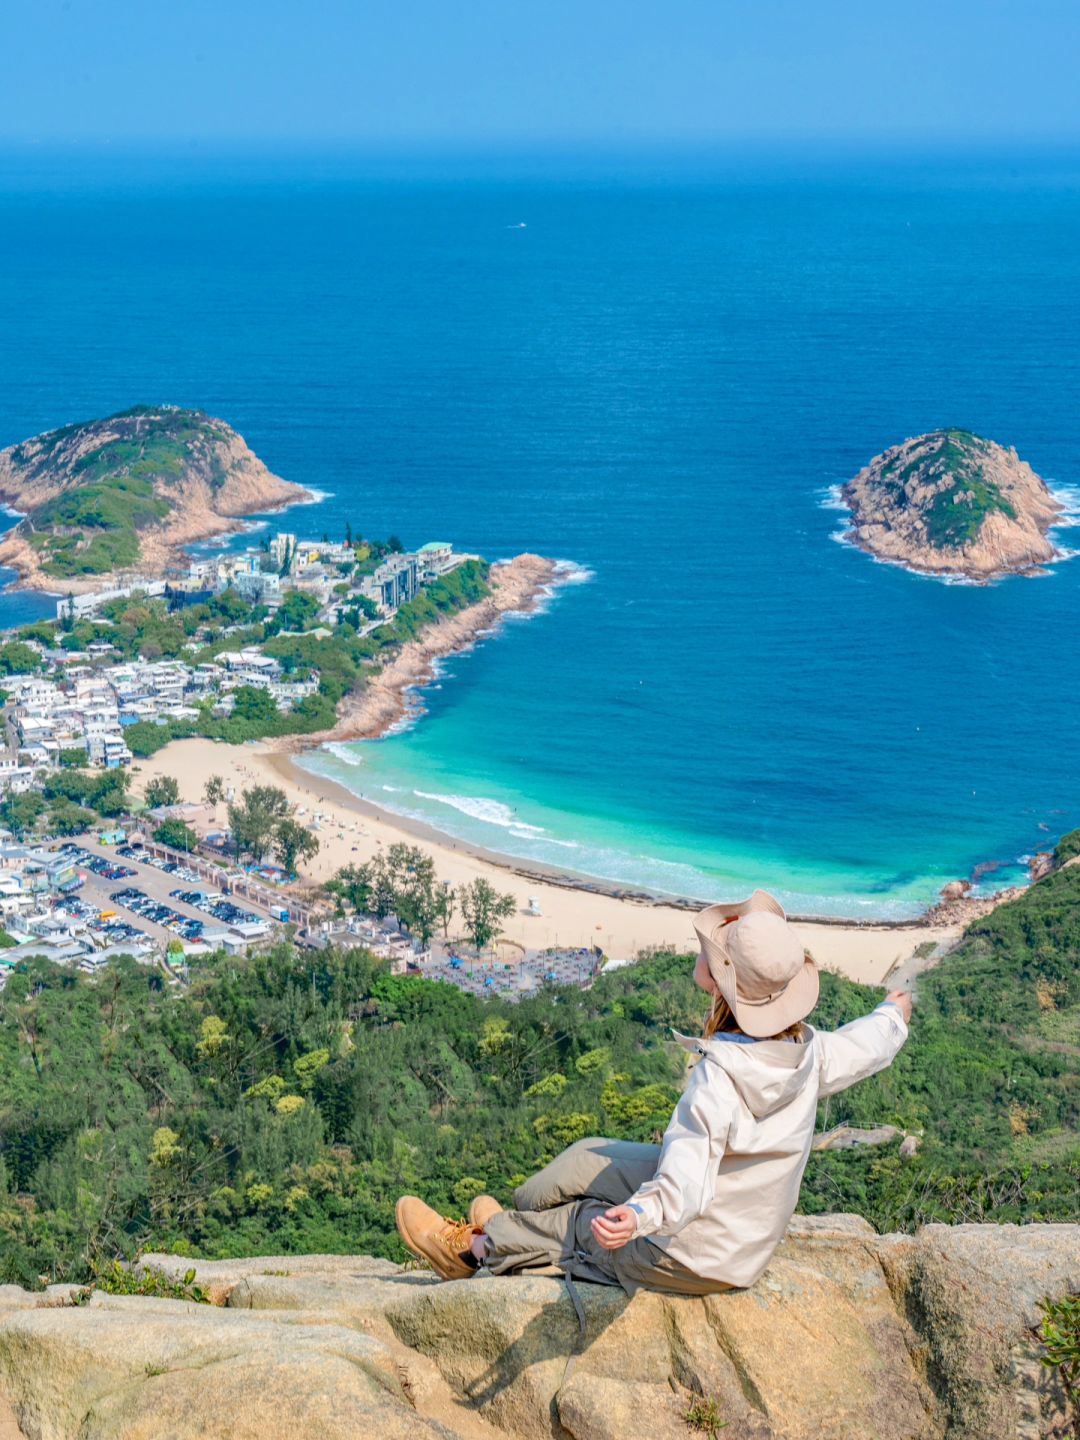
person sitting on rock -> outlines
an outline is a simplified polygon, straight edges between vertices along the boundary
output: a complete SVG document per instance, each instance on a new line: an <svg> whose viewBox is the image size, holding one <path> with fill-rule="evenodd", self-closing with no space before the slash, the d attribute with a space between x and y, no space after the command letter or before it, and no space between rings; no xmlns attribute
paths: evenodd
<svg viewBox="0 0 1080 1440"><path fill-rule="evenodd" d="M814 1133L817 1101L887 1067L906 1041L911 995L896 990L870 1013L829 1034L804 1023L818 1000L818 972L775 897L757 889L747 901L708 907L694 921L701 947L693 978L714 999L702 1039L674 1036L685 1049L699 1057L659 1146L597 1138L579 1140L516 1190L510 1211L488 1195L474 1199L467 1221L451 1221L412 1195L398 1200L397 1227L406 1246L445 1279L467 1278L483 1269L493 1274L558 1272L589 1281L695 1296L753 1284L766 1268L794 1212Z"/></svg>

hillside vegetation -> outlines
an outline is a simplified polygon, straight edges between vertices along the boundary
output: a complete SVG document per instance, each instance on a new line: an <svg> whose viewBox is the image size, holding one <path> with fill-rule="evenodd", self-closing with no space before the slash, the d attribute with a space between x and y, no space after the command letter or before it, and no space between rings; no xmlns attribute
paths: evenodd
<svg viewBox="0 0 1080 1440"><path fill-rule="evenodd" d="M476 999L443 984L389 974L364 951L302 952L283 942L259 958L215 956L195 963L190 991L166 991L161 975L121 959L92 981L38 960L21 964L0 996L0 1280L81 1279L110 1258L145 1247L213 1256L336 1251L404 1257L393 1227L393 1200L407 1188L456 1213L483 1189L505 1199L515 1183L564 1146L590 1132L646 1141L662 1133L682 1081L682 1054L669 1040L669 1027L694 1030L703 1011L687 957L660 955L600 978L590 991L550 990L515 1005ZM803 1186L804 1211L859 1210L881 1229L909 1229L926 1220L1077 1220L1080 1189L1080 973L1080 867L1071 865L972 927L960 951L922 978L911 1039L891 1070L831 1100L827 1124L895 1122L925 1137L915 1159L901 1160L897 1147L814 1155ZM815 1022L829 1027L871 1008L880 994L826 974Z"/></svg>

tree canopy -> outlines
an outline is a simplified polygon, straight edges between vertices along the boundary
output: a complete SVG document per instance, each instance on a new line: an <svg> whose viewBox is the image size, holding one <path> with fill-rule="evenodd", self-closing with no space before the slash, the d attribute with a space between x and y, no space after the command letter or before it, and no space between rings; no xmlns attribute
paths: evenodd
<svg viewBox="0 0 1080 1440"><path fill-rule="evenodd" d="M147 807L153 809L160 807L176 805L180 800L179 787L176 778L170 775L162 775L151 779L146 786L144 796Z"/></svg>

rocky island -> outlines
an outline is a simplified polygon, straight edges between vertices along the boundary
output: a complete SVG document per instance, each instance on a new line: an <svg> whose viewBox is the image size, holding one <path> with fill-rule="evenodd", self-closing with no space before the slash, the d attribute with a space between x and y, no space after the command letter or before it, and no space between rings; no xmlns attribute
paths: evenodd
<svg viewBox="0 0 1080 1440"><path fill-rule="evenodd" d="M982 583L1010 573L1034 573L1058 553L1047 534L1062 511L1043 480L1013 450L961 429L940 429L909 439L880 453L840 491L851 511L852 527L845 538L878 558L923 574L961 576Z"/></svg>
<svg viewBox="0 0 1080 1440"><path fill-rule="evenodd" d="M0 450L0 501L24 517L0 545L0 563L15 570L23 587L70 592L97 590L118 574L136 567L158 573L176 561L182 546L237 529L243 517L311 499L310 492L271 473L232 427L204 412L176 407L141 405L104 419L69 425Z"/></svg>

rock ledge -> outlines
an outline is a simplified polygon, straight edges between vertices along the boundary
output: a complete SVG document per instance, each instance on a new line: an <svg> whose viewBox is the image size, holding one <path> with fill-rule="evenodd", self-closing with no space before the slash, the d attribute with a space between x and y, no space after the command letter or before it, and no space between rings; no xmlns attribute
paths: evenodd
<svg viewBox="0 0 1080 1440"><path fill-rule="evenodd" d="M858 1216L798 1218L764 1278L751 1290L696 1300L581 1285L588 1331L581 1347L574 1309L557 1277L513 1277L440 1284L429 1275L365 1257L307 1256L208 1262L158 1255L143 1261L178 1276L193 1265L216 1305L94 1294L86 1304L72 1305L67 1286L40 1295L0 1286L0 1440L281 1440L305 1434L327 1440L484 1440L571 1437L575 1440L688 1440L687 1409L701 1398L714 1402L727 1440L1039 1440L1063 1419L1063 1400L1031 1334L1040 1297L1075 1290L1080 1282L1080 1226L927 1226L914 1236L879 1236Z"/></svg>

